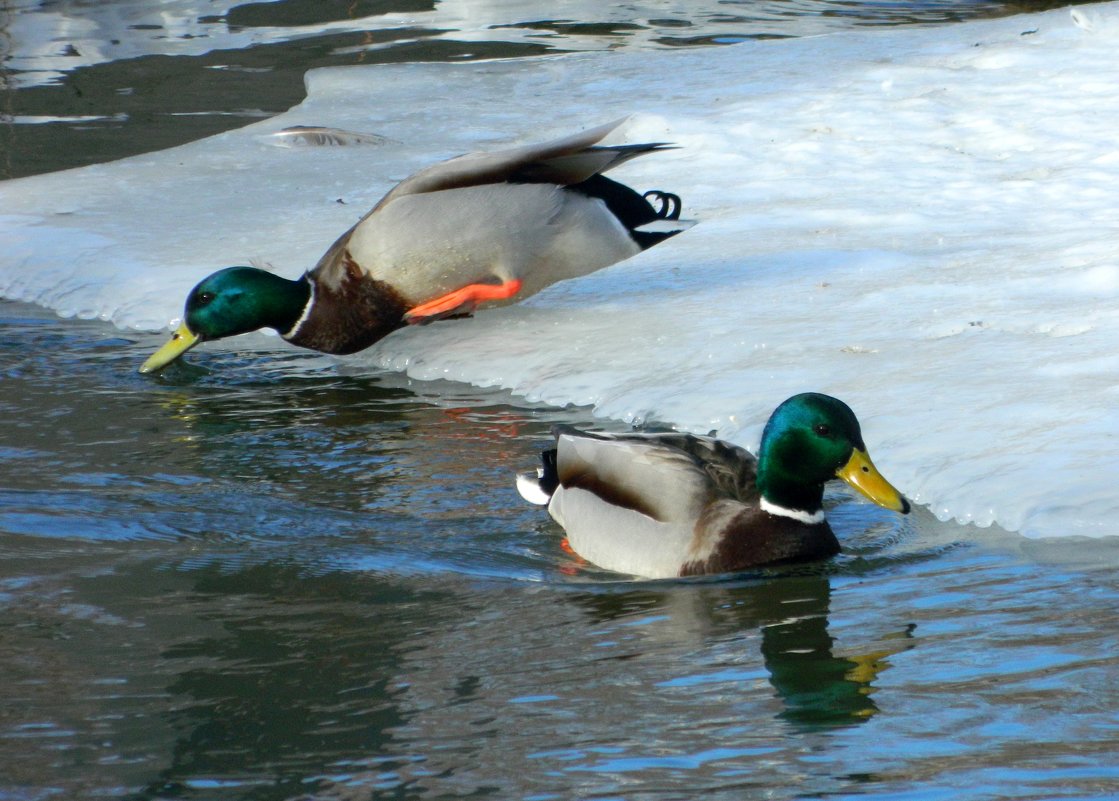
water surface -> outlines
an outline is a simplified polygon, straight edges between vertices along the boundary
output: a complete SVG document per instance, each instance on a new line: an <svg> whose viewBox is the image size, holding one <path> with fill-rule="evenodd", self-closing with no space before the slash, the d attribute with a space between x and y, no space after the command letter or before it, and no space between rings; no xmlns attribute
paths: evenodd
<svg viewBox="0 0 1119 801"><path fill-rule="evenodd" d="M447 384L346 377L328 360L279 348L261 353L211 347L155 380L134 373L136 363L161 337L120 334L99 323L58 320L31 306L0 304L3 416L0 420L0 671L6 678L0 709L0 798L271 799L434 798L813 798L825 796L996 798L1113 797L1118 791L1119 599L1111 541L1026 542L1015 535L939 523L921 509L904 520L835 489L828 511L846 551L827 564L693 582L635 582L580 563L561 550L559 528L515 496L510 473L533 463L553 421L597 424L581 409L530 408L500 394Z"/></svg>

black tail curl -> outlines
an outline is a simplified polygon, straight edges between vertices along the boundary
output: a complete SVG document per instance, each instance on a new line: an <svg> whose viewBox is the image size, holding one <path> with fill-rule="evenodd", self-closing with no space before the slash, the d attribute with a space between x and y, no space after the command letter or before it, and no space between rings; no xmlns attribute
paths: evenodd
<svg viewBox="0 0 1119 801"><path fill-rule="evenodd" d="M646 191L642 196L654 210L657 218L667 220L679 220L682 206L681 198L677 195L659 190Z"/></svg>

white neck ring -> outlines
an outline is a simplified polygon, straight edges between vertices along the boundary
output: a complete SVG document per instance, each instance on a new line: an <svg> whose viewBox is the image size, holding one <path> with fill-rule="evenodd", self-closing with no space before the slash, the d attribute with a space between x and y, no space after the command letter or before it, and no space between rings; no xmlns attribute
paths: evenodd
<svg viewBox="0 0 1119 801"><path fill-rule="evenodd" d="M289 330L281 335L285 340L289 340L296 336L308 317L315 301L315 286L313 281L308 280L309 292L308 300L304 307L300 316Z"/></svg>
<svg viewBox="0 0 1119 801"><path fill-rule="evenodd" d="M820 509L813 513L809 513L801 510L787 508L771 502L763 497L760 501L760 508L770 514L793 519L806 524L816 524L824 522L825 518L824 510Z"/></svg>

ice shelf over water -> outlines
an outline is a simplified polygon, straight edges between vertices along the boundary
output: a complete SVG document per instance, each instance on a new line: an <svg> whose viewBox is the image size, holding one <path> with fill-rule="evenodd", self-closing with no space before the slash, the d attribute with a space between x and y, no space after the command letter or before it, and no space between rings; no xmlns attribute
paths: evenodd
<svg viewBox="0 0 1119 801"><path fill-rule="evenodd" d="M404 369L412 376L504 386L533 400L594 405L606 417L662 420L754 446L768 411L790 393L812 389L844 397L861 417L871 453L887 478L941 518L1004 526L1030 536L1119 535L1119 447L1119 57L1119 4L923 29L894 29L688 50L580 54L535 60L342 68L311 72L308 100L281 117L176 149L96 167L0 183L0 295L127 328L161 329L180 314L184 295L199 278L219 267L258 258L295 277L395 182L421 166L463 151L537 141L639 111L623 133L628 141L673 141L682 148L637 160L614 174L637 188L676 191L699 226L637 257L591 276L561 284L523 304L395 334L373 349L344 360L348 370ZM335 126L389 137L381 147L280 148L266 134L298 124Z"/></svg>

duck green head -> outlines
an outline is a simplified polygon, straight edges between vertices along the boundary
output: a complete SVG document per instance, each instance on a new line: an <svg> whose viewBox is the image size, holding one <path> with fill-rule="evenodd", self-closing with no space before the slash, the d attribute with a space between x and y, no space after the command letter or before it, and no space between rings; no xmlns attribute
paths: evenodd
<svg viewBox="0 0 1119 801"><path fill-rule="evenodd" d="M255 267L237 266L218 271L201 281L188 295L182 322L169 341L144 362L140 369L141 373L153 372L166 366L198 343L250 332L262 328L274 328L282 334L291 330L303 314L311 297L310 285L305 277L292 281Z"/></svg>
<svg viewBox="0 0 1119 801"><path fill-rule="evenodd" d="M839 478L878 505L905 514L910 511L910 504L875 468L866 450L859 423L851 409L839 399L819 393L804 393L789 398L773 412L763 432L757 467L757 485L764 500L782 508L812 515L822 509L823 486L828 480Z"/></svg>

